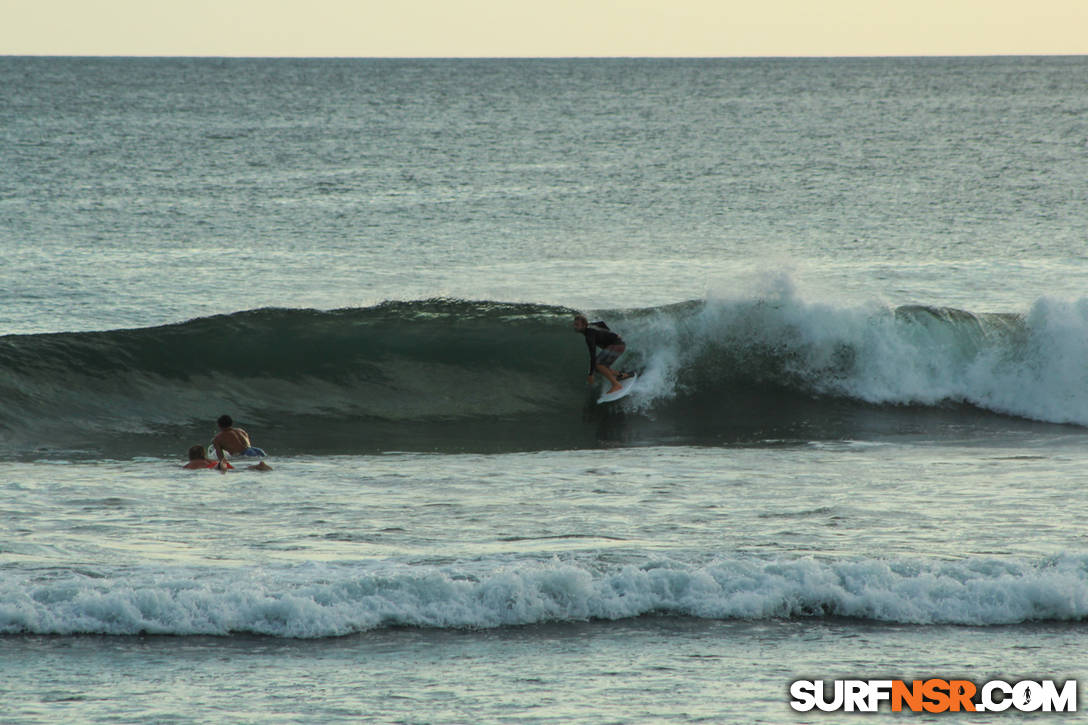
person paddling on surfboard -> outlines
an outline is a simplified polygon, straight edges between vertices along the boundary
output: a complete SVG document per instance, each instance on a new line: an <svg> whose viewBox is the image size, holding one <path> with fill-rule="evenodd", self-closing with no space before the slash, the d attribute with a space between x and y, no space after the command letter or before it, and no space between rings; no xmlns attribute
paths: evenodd
<svg viewBox="0 0 1088 725"><path fill-rule="evenodd" d="M186 469L199 469L218 468L221 470L226 470L226 468L234 468L226 461L218 461L207 457L207 451L205 447L201 445L194 445L188 449L188 462L182 467Z"/></svg>
<svg viewBox="0 0 1088 725"><path fill-rule="evenodd" d="M221 471L235 469L228 461L224 460L218 461L214 459L208 458L206 447L201 445L194 445L188 449L188 462L182 466L185 469L209 469L214 468ZM247 470L268 471L273 469L265 462L261 460L258 464L248 467Z"/></svg>
<svg viewBox="0 0 1088 725"><path fill-rule="evenodd" d="M620 380L632 377L630 373L616 373L610 367L625 350L625 343L619 335L611 331L602 320L591 324L584 315L579 314L574 317L573 325L575 330L585 337L590 358L588 382L593 384L595 371L599 372L607 378L611 385L609 393L614 393L621 390Z"/></svg>
<svg viewBox="0 0 1088 725"><path fill-rule="evenodd" d="M249 434L243 429L233 426L233 421L230 415L223 415L218 418L217 423L220 432L213 438L212 443L219 461L226 460L224 451L236 456L240 455L262 457L266 455L264 451L251 445Z"/></svg>

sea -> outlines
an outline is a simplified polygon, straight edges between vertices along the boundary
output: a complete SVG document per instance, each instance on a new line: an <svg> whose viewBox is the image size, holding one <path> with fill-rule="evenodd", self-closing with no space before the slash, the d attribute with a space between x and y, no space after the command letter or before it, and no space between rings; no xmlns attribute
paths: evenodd
<svg viewBox="0 0 1088 725"><path fill-rule="evenodd" d="M1031 711L863 714L794 709L792 682L854 680L1074 681L1084 703L1088 666L1088 57L658 59L285 59L0 57L0 719L5 723L821 723L878 719L981 723L1082 717ZM641 373L632 395L601 405L573 314L606 322L628 345L616 367ZM226 413L267 452L271 471L182 469L189 446L208 444Z"/></svg>

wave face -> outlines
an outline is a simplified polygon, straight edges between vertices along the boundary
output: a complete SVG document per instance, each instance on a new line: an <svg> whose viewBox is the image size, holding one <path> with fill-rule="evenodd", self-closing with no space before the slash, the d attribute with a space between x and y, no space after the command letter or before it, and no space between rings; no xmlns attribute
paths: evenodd
<svg viewBox="0 0 1088 725"><path fill-rule="evenodd" d="M1061 557L1037 561L964 560L955 562L863 560L840 562L722 559L699 565L663 560L624 566L585 562L475 562L443 566L381 563L226 569L180 568L82 572L14 572L0 581L0 634L218 635L251 634L299 638L334 637L392 627L479 629L544 623L626 619L650 614L715 619L850 618L898 624L1008 625L1032 622L1076 622L1088 619L1088 561L1083 557Z"/></svg>
<svg viewBox="0 0 1088 725"><path fill-rule="evenodd" d="M387 303L370 308L334 310L262 309L144 329L0 337L1 456L174 456L214 434L214 419L226 411L250 431L256 444L280 454L405 450L472 451L558 449L612 444L717 443L781 440L861 439L954 427L1016 427L1029 422L1088 425L1088 300L1070 303L1041 299L1025 314L980 314L931 306L850 308L804 302L784 282L777 290L747 299L710 299L656 308L599 313L629 344L620 366L642 370L638 394L614 406L596 406L584 380L588 362L583 342L570 328L571 309L538 305L444 300Z"/></svg>

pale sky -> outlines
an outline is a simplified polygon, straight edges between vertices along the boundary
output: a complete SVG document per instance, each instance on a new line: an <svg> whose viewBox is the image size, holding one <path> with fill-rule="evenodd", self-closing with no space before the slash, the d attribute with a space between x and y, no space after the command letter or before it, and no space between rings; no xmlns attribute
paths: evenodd
<svg viewBox="0 0 1088 725"><path fill-rule="evenodd" d="M0 0L0 55L68 55L460 57L674 56L679 57L1063 54L1088 54L1088 0L294 0Z"/></svg>

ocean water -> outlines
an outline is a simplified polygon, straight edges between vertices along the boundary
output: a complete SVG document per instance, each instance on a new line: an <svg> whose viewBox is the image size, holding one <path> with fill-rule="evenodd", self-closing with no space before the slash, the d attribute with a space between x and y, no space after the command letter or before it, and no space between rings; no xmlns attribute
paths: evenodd
<svg viewBox="0 0 1088 725"><path fill-rule="evenodd" d="M1082 57L681 60L348 60L5 58L0 58L0 698L4 722L722 722L816 722L836 716L791 710L788 685L797 679L1085 680L1088 607L1088 196L1088 60ZM576 310L607 321L629 344L621 365L642 372L635 393L617 404L596 405L583 343L569 325ZM218 414L230 413L270 455L271 472L181 470L186 448L210 441ZM952 716L970 722L1017 720L1008 714Z"/></svg>

